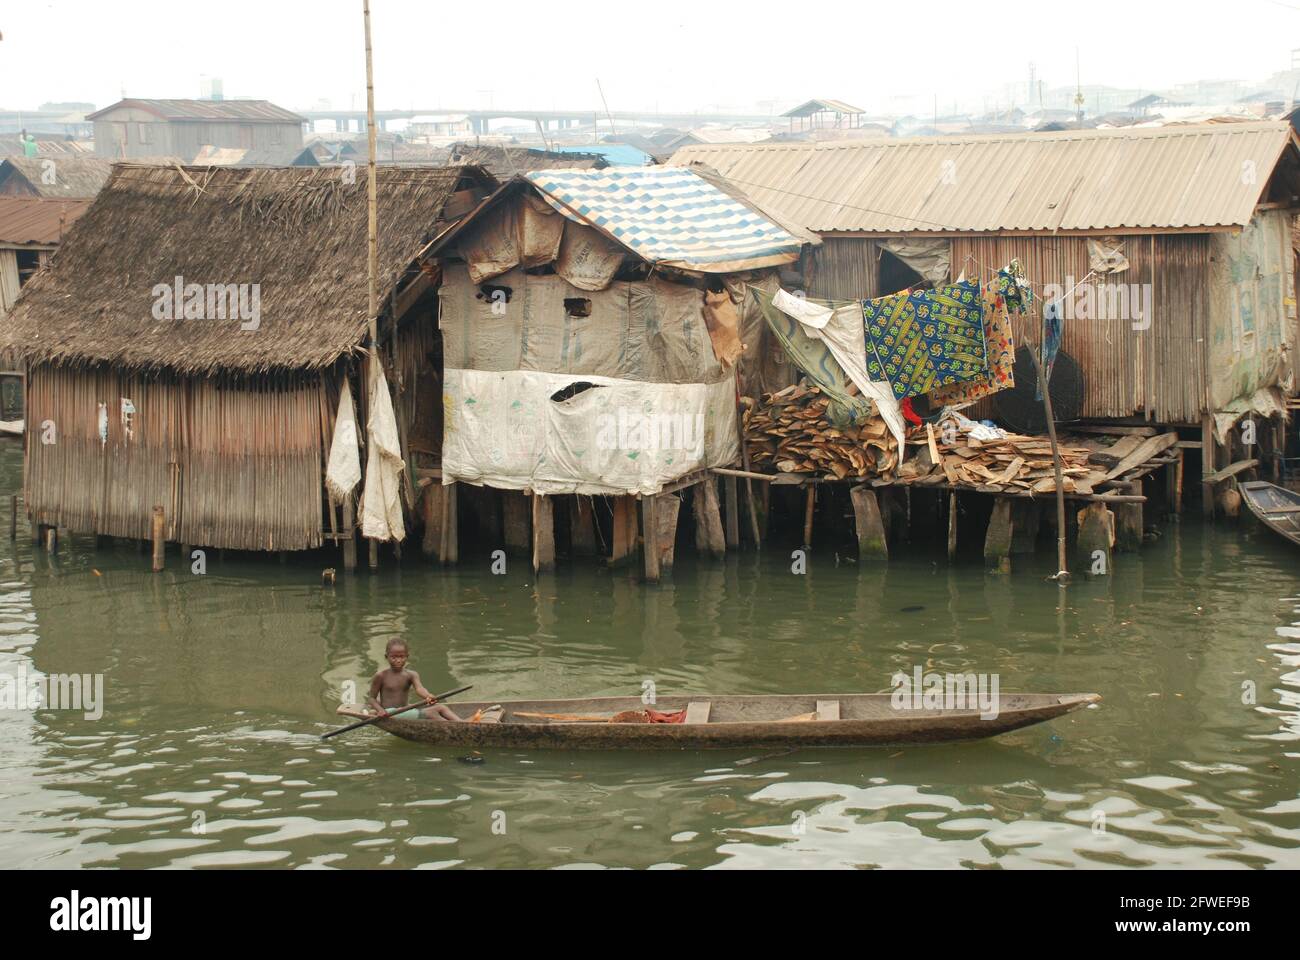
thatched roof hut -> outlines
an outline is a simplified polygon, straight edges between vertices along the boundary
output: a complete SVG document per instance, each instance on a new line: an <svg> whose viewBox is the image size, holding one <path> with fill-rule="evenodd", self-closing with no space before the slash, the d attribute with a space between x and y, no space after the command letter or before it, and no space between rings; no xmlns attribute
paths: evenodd
<svg viewBox="0 0 1300 960"><path fill-rule="evenodd" d="M185 375L321 369L360 346L367 327L366 248L367 207L365 176L345 177L339 169L162 167L120 164L90 209L67 235L52 268L31 280L0 341L25 352L31 364L108 364L122 371L171 371ZM487 176L474 168L378 169L380 288L389 288L432 237L452 194ZM260 289L260 321L256 329L241 330L221 321L155 319L156 286L173 284L178 275L188 284L257 284Z"/></svg>
<svg viewBox="0 0 1300 960"><path fill-rule="evenodd" d="M321 546L329 537L321 476L341 390L357 373L352 359L368 339L366 179L346 169L158 167L122 164L65 239L56 257L26 285L0 339L25 357L27 367L25 497L33 523L89 534L147 539L153 509L164 508L166 539L188 545L261 550L297 550ZM399 316L418 299L428 282L415 257L444 226L471 208L495 182L479 168L379 169L379 289L386 312ZM381 347L389 347L393 326L381 321Z"/></svg>
<svg viewBox="0 0 1300 960"><path fill-rule="evenodd" d="M9 157L0 163L0 196L33 197L48 199L92 199L107 181L112 165L109 160L96 157L39 157Z"/></svg>

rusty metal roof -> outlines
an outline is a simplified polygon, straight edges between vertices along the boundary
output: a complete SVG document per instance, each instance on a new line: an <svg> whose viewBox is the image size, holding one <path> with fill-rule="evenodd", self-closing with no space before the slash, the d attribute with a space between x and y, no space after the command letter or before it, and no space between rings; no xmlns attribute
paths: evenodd
<svg viewBox="0 0 1300 960"><path fill-rule="evenodd" d="M1300 151L1300 143L1285 121L1234 124L841 142L829 143L692 145L675 152L670 164L705 163L745 190L759 205L774 204L798 224L820 233L960 233L1214 229L1247 225L1284 151Z"/></svg>
<svg viewBox="0 0 1300 960"><path fill-rule="evenodd" d="M0 197L0 244L49 246L59 243L71 224L88 209L92 200L60 200L24 197Z"/></svg>
<svg viewBox="0 0 1300 960"><path fill-rule="evenodd" d="M154 113L162 119L170 121L223 121L289 123L305 123L305 118L264 100L226 100L150 99L128 98L86 116L87 121L93 121L121 108L138 108Z"/></svg>

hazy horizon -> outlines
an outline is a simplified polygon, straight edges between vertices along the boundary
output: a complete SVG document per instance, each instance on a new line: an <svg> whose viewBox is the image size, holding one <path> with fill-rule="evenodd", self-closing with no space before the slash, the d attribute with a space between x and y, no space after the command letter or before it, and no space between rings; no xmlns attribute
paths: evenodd
<svg viewBox="0 0 1300 960"><path fill-rule="evenodd" d="M881 114L991 108L1026 102L1031 67L1047 89L1075 85L1078 46L1081 83L1151 91L1208 78L1260 82L1291 66L1292 48L1300 48L1300 3L1246 0L1237 4L1137 2L1124 6L1122 18L1079 18L1077 9L1013 0L980 11L969 3L944 2L847 8L835 3L779 4L762 0L738 12L732 5L675 2L643 7L573 0L558 17L512 0L494 5L490 23L469 14L457 25L441 7L404 0L372 0L377 105L381 109L501 108L603 110L597 79L611 110L775 113L814 96L841 99ZM131 4L128 16L109 4L77 0L50 0L13 7L0 15L0 109L33 110L45 102L90 101L100 108L123 97L195 98L203 75L222 78L226 98L256 97L296 110L363 109L366 101L361 0L275 5L232 0L222 8L147 0Z"/></svg>

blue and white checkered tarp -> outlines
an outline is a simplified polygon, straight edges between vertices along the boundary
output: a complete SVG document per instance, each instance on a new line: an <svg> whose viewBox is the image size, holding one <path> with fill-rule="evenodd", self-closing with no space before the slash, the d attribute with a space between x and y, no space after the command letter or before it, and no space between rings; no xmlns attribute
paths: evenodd
<svg viewBox="0 0 1300 960"><path fill-rule="evenodd" d="M643 169L551 170L526 173L525 177L559 210L572 220L596 227L648 262L701 273L721 273L748 270L791 262L798 258L803 242L769 219L689 169L656 167Z"/></svg>

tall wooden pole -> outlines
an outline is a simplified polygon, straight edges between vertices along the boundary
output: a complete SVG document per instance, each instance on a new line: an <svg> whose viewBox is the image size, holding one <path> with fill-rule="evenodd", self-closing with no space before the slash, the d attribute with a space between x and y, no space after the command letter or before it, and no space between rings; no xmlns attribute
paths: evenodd
<svg viewBox="0 0 1300 960"><path fill-rule="evenodd" d="M370 343L367 367L367 416L371 407L369 396L377 379L377 317L379 306L377 283L378 261L377 222L376 124L375 119L372 46L369 0L363 0L366 65L368 151L368 321ZM369 544L369 565L372 570L378 566L378 543L372 539Z"/></svg>
<svg viewBox="0 0 1300 960"><path fill-rule="evenodd" d="M1068 582L1070 576L1067 569L1066 548L1067 529L1065 523L1065 504L1062 468L1048 383L1036 349L1031 344L1029 350L1035 369L1042 397L1052 452L1056 491L1057 524L1058 572L1053 579L1061 583Z"/></svg>

